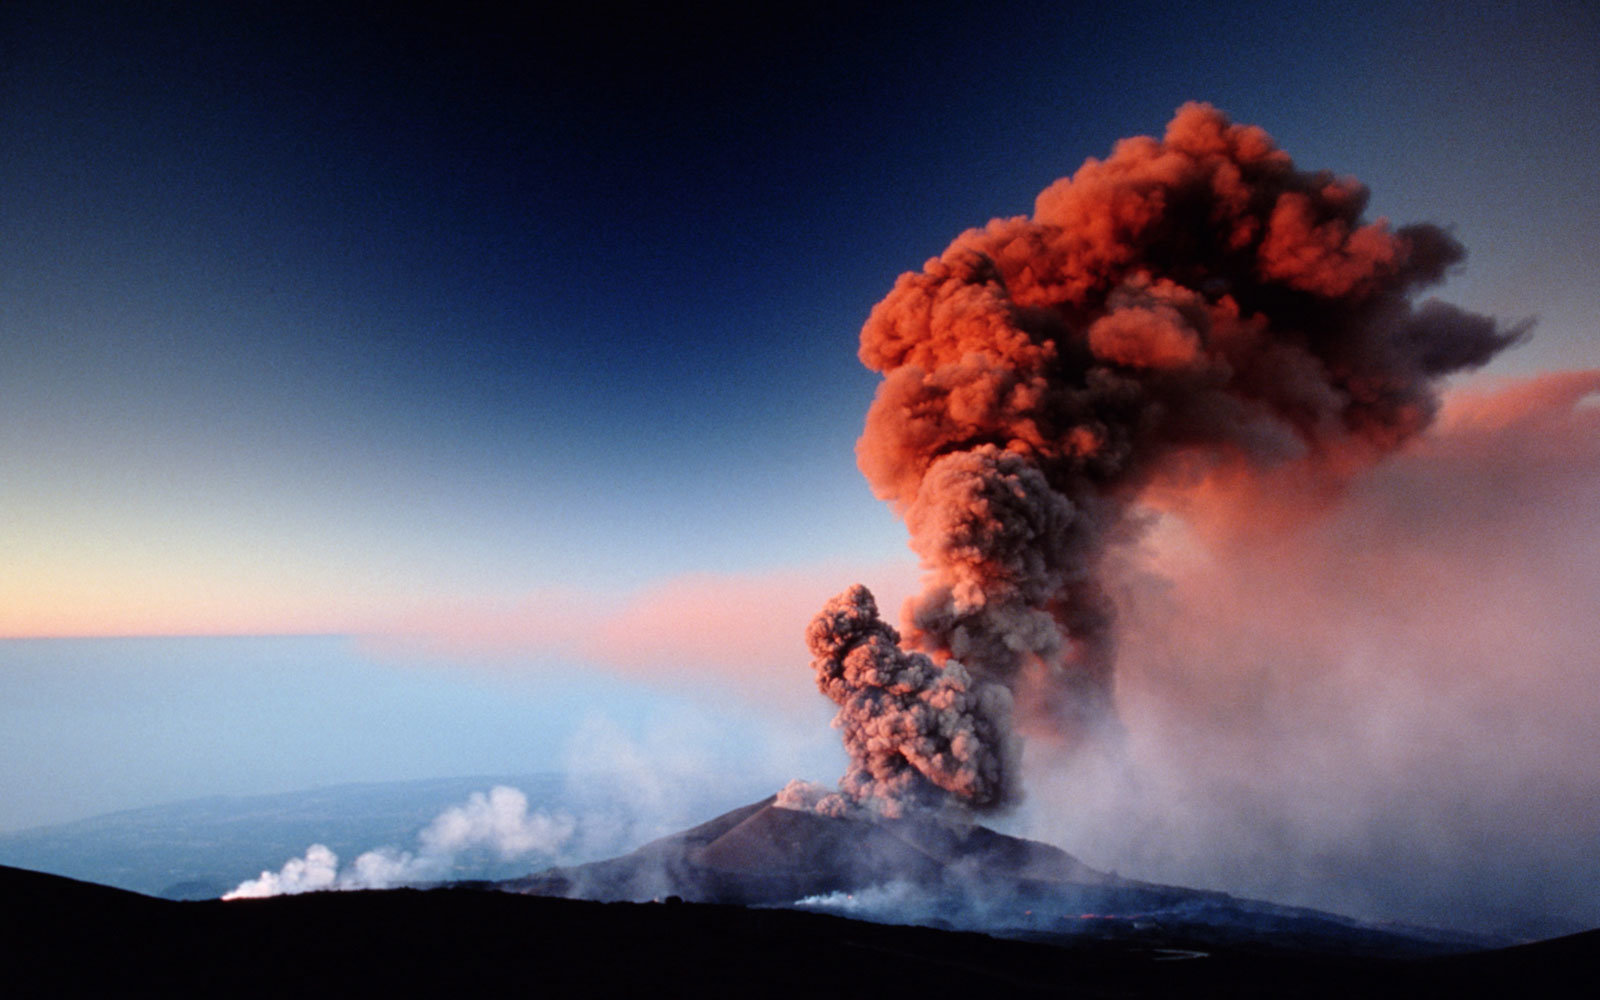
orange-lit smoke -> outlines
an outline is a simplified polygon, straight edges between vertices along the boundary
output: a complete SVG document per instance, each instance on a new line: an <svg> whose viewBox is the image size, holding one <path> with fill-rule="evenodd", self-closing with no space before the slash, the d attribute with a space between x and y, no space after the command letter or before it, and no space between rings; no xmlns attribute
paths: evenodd
<svg viewBox="0 0 1600 1000"><path fill-rule="evenodd" d="M1033 216L998 220L963 234L920 271L902 275L861 331L861 360L884 375L858 446L859 465L877 494L903 515L925 573L922 590L904 609L906 645L969 679L975 701L991 708L988 729L1009 730L1007 699L984 697L987 685L1009 690L1024 729L1073 745L1115 726L1111 702L1116 619L1102 569L1111 544L1135 534L1133 504L1156 484L1169 500L1216 481L1274 475L1325 494L1426 428L1436 413L1435 383L1443 375L1481 365L1522 333L1436 300L1413 304L1416 292L1439 282L1465 251L1445 230L1426 224L1396 228L1362 217L1368 192L1352 178L1299 170L1260 128L1234 124L1207 104L1181 107L1162 138L1131 138L1040 193ZM923 713L895 731L900 765L976 809L1003 807L1016 783L1002 776L976 795L938 781L949 762L925 754L930 740L949 739L939 713ZM863 783L894 751L850 733L882 729L874 715L885 699L859 696L840 704L847 744L876 746L874 760L857 759L846 784L861 799L894 796L907 782ZM986 749L986 770L1004 769L1004 740Z"/></svg>

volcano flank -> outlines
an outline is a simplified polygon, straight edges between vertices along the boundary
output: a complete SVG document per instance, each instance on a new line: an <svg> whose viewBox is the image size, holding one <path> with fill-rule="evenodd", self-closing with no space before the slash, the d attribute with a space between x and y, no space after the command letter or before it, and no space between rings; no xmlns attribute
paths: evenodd
<svg viewBox="0 0 1600 1000"><path fill-rule="evenodd" d="M1034 883L1101 889L1138 885L1095 870L1055 847L999 834L982 826L950 826L924 818L885 819L874 822L843 818L776 806L776 796L731 811L687 831L661 838L619 858L548 871L499 884L503 889L545 895L569 895L601 900L646 900L674 894L687 900L748 905L781 904L828 893L855 891L890 881L930 891L954 889L976 878L995 886L1019 887Z"/></svg>
<svg viewBox="0 0 1600 1000"><path fill-rule="evenodd" d="M1137 881L1095 869L1057 847L923 814L878 819L844 818L779 806L775 796L731 811L690 829L655 840L622 857L545 871L493 885L508 892L609 902L677 900L751 907L788 907L837 913L876 921L982 932L1008 937L1064 943L1086 936L1162 943L1181 937L1186 947L1261 946L1370 955L1416 955L1486 944L1447 932L1371 924L1331 913L1235 897L1225 893Z"/></svg>

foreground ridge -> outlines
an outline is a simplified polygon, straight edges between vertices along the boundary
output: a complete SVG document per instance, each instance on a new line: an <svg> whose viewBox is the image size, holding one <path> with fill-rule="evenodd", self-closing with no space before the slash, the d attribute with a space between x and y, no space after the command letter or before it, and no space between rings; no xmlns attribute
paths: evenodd
<svg viewBox="0 0 1600 1000"><path fill-rule="evenodd" d="M1071 947L926 928L865 923L819 913L687 903L599 903L460 888L321 893L237 902L174 902L23 870L0 867L0 972L13 996L55 995L80 990L114 994L347 996L354 992L541 988L565 996L617 995L621 991L743 991L778 977L796 995L856 996L888 990L1004 990L1007 996L1137 997L1197 991L1243 996L1415 995L1419 992L1479 996L1519 991L1544 996L1574 995L1600 953L1600 931L1517 948L1451 957L1401 960L1239 945L1206 950L1179 936L1141 942L1082 936Z"/></svg>

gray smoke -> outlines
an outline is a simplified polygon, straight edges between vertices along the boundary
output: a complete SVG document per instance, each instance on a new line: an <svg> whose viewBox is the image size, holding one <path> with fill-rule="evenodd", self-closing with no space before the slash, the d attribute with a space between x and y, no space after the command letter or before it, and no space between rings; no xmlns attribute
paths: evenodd
<svg viewBox="0 0 1600 1000"><path fill-rule="evenodd" d="M1412 301L1465 255L1461 245L1436 225L1390 226L1363 218L1368 192L1352 179L1299 171L1259 128L1234 124L1207 104L1181 107L1162 138L1132 138L1041 193L1032 217L999 219L963 234L919 272L903 274L861 332L861 360L884 375L857 448L859 465L877 494L903 515L925 572L923 591L905 607L905 650L859 588L829 602L809 633L820 687L842 708L837 718L853 760L839 793L857 804L946 799L980 811L1015 801L1016 724L1069 748L1117 730L1112 695L1117 621L1103 571L1108 548L1136 532L1138 503L1152 492L1200 495L1208 485L1293 466L1308 494L1326 496L1429 426L1441 376L1483 364L1522 334L1444 303Z"/></svg>

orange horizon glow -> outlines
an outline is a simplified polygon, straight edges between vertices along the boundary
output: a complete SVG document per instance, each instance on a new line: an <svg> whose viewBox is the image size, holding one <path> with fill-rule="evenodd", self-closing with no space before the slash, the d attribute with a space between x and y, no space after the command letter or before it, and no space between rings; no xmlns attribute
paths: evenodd
<svg viewBox="0 0 1600 1000"><path fill-rule="evenodd" d="M207 579L192 583L169 576L163 578L154 570L142 579L121 579L108 575L84 581L62 572L42 585L24 589L15 581L0 583L0 639L67 639L74 638L199 637L346 634L373 630L393 612L380 613L381 602L371 597L341 594L331 581L290 593L274 593L266 584L238 582L229 587Z"/></svg>
<svg viewBox="0 0 1600 1000"><path fill-rule="evenodd" d="M795 661L804 624L824 599L862 578L881 582L886 617L897 618L900 599L915 589L916 570L908 555L905 562L866 567L838 563L750 573L684 573L639 588L609 593L558 587L519 596L475 597L362 592L330 578L284 590L278 580L188 580L157 565L141 576L122 566L98 574L82 555L59 567L40 566L26 579L0 580L0 639L351 635L428 651L492 658L547 653L575 656L634 671L662 660L718 667ZM1549 451L1554 461L1572 447L1571 422L1596 423L1594 399L1600 396L1600 369L1476 379L1447 391L1435 426L1379 468L1443 450L1470 448L1487 461L1496 445ZM1253 518L1252 532L1294 522L1318 490L1273 489L1273 473L1244 489L1221 469L1210 469L1191 481L1158 484L1145 499L1150 507L1176 515L1213 542ZM1277 475L1293 481L1298 472L1290 462ZM1296 507L1274 519L1274 505Z"/></svg>

